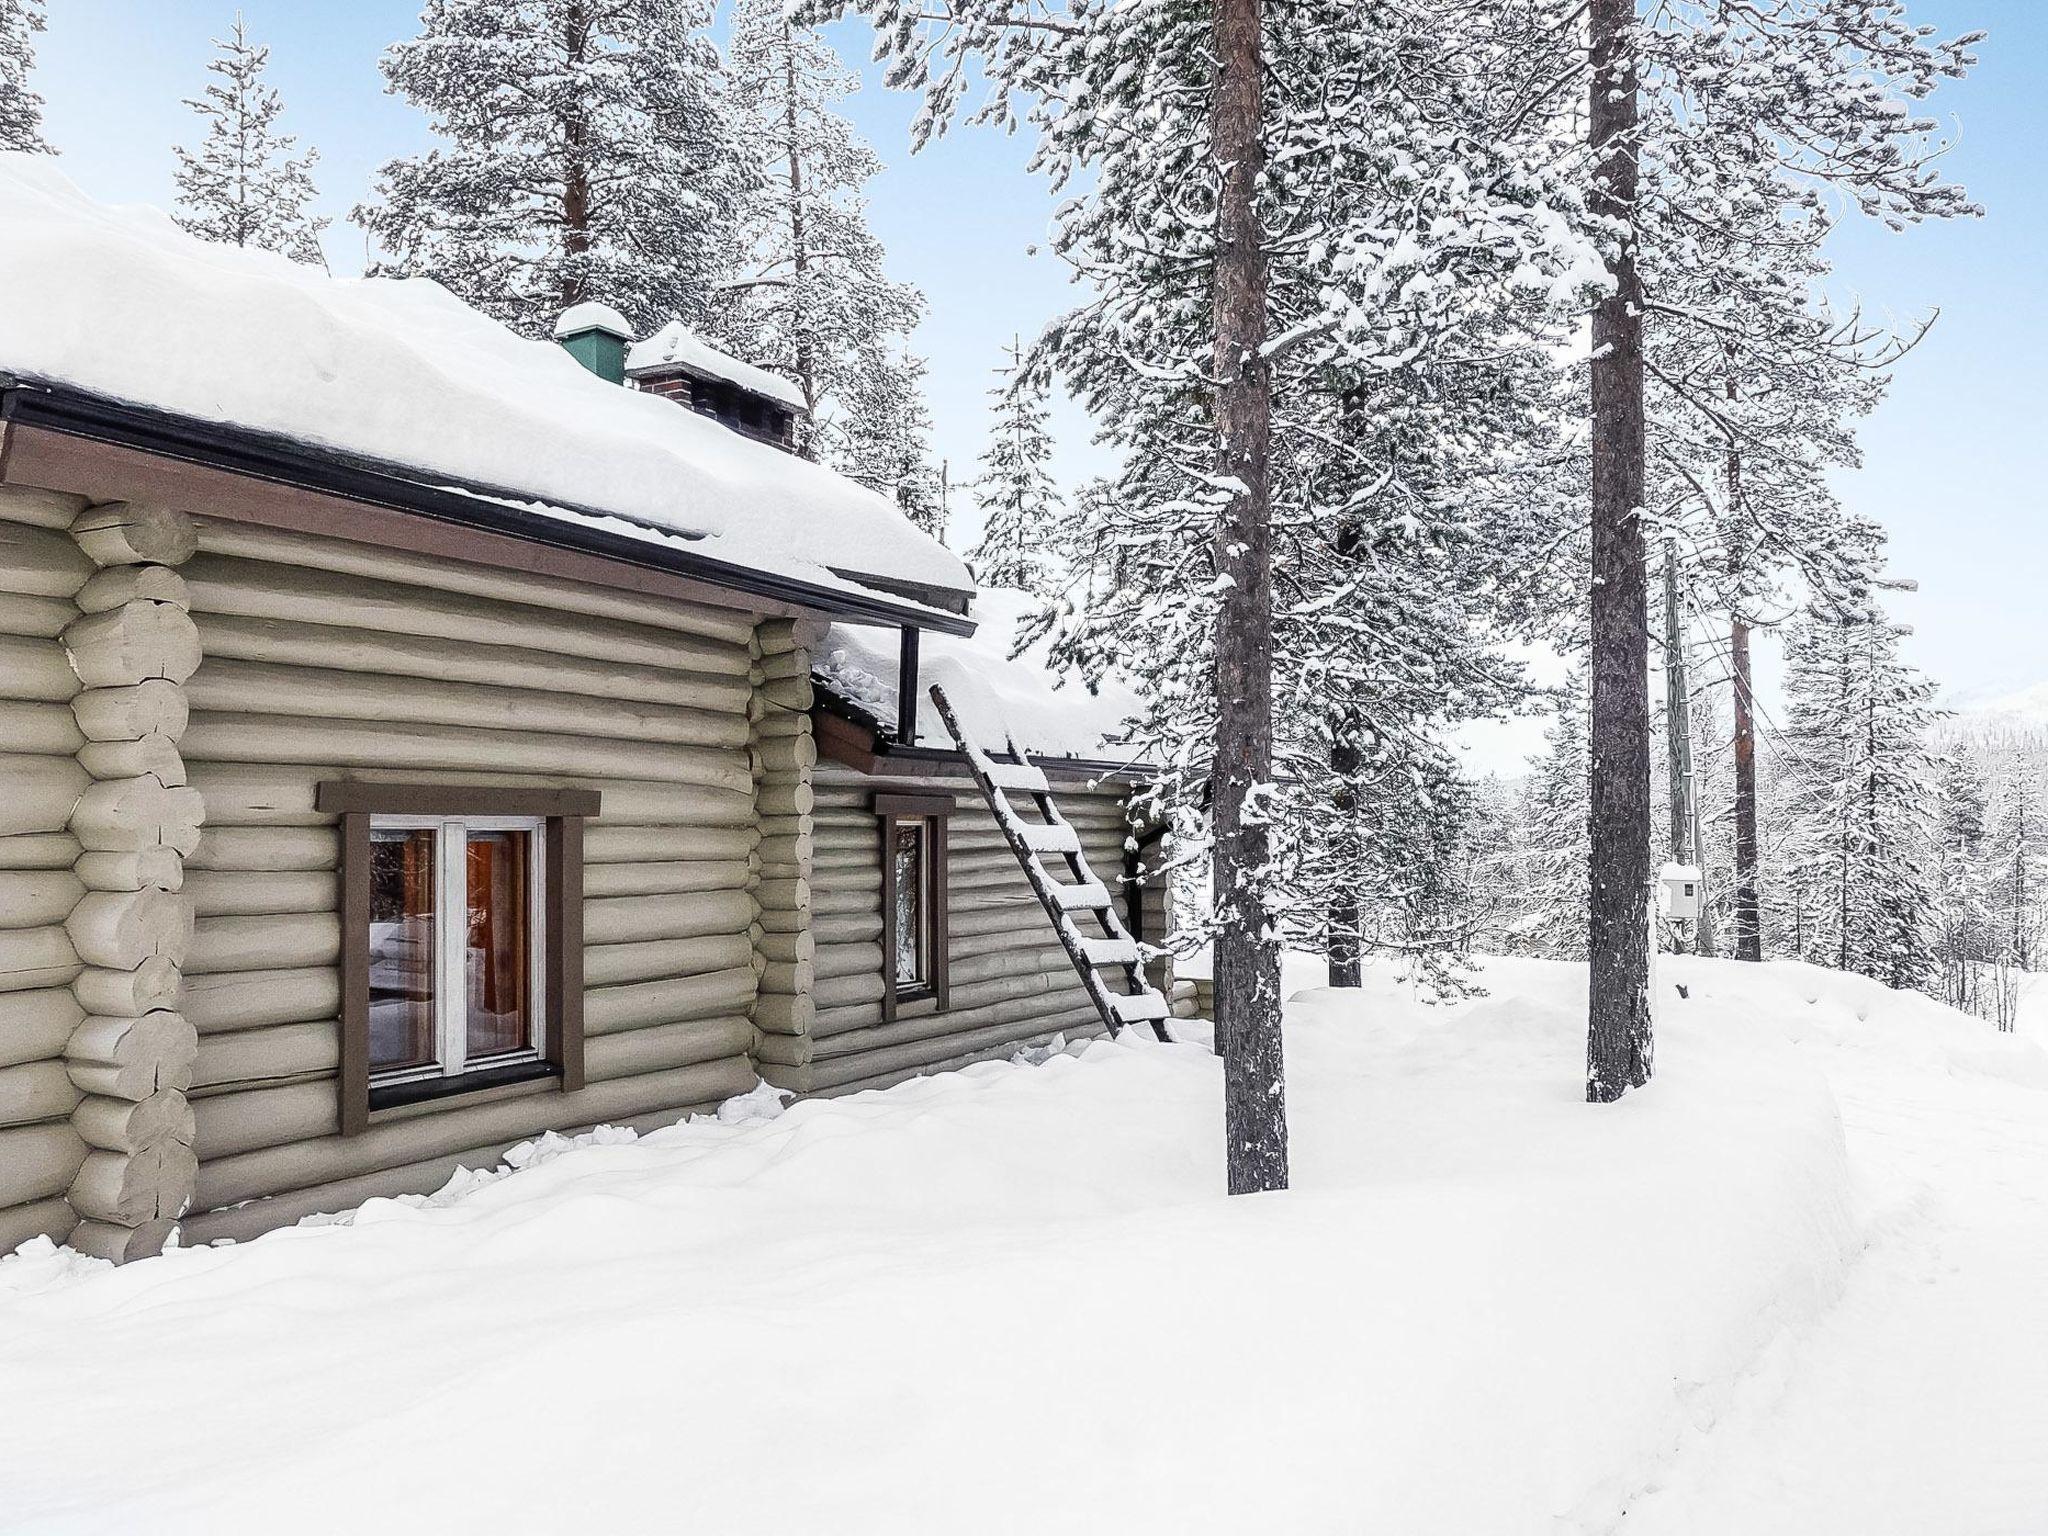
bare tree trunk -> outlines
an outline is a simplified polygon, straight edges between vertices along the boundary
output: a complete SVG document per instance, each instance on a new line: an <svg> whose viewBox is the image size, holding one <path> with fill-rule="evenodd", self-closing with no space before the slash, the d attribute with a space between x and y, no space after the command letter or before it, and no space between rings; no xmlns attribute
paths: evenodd
<svg viewBox="0 0 2048 1536"><path fill-rule="evenodd" d="M1218 516L1214 564L1226 583L1217 618L1215 672L1217 731L1212 777L1215 834L1214 879L1218 924L1215 958L1216 1032L1224 1069L1228 1189L1233 1194L1284 1189L1289 1179L1277 944L1268 931L1265 899L1271 880L1269 830L1259 796L1272 779L1272 632L1269 505L1271 370L1261 351L1267 339L1267 262L1255 198L1264 163L1263 85L1263 0L1215 0L1214 33L1217 67L1211 106L1211 152L1219 174L1214 311L1218 477L1236 487Z"/></svg>
<svg viewBox="0 0 2048 1536"><path fill-rule="evenodd" d="M559 300L565 309L586 300L603 297L589 291L588 273L582 260L590 250L591 193L588 158L589 125L581 101L571 100L564 123L565 163L562 212L564 267ZM563 39L566 56L571 63L582 63L589 48L589 19L581 3L566 7Z"/></svg>
<svg viewBox="0 0 2048 1536"><path fill-rule="evenodd" d="M1754 737L1750 627L1739 615L1731 619L1730 638L1733 678L1734 720L1734 833L1736 876L1733 911L1735 958L1742 961L1761 962L1761 942L1756 762Z"/></svg>
<svg viewBox="0 0 2048 1536"><path fill-rule="evenodd" d="M810 262L802 161L800 153L796 71L794 65L794 28L785 18L783 25L784 61L784 124L790 192L789 210L792 247L792 291L798 311L796 358L797 381L804 397L806 409L796 431L798 454L809 460L817 456L818 370L807 314L801 312L809 302L808 281Z"/></svg>
<svg viewBox="0 0 2048 1536"><path fill-rule="evenodd" d="M1590 136L1596 159L1595 210L1629 227L1609 265L1615 288L1594 311L1592 380L1591 813L1587 1097L1608 1103L1648 1081L1654 1067L1648 990L1651 841L1646 548L1640 520L1644 482L1644 362L1642 348L1642 292L1632 226L1638 186L1638 82L1633 48L1634 0L1592 0L1590 7Z"/></svg>
<svg viewBox="0 0 2048 1536"><path fill-rule="evenodd" d="M1360 766L1360 752L1348 721L1335 721L1329 765L1337 782L1332 804L1333 821L1332 838L1336 875L1326 922L1327 984L1333 988L1356 988L1362 986L1362 948L1359 858L1356 791L1351 781Z"/></svg>

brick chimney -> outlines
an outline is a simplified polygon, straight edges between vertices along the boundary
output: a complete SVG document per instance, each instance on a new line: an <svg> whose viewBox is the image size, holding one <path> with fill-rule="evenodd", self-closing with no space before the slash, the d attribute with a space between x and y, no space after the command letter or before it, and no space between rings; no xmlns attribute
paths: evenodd
<svg viewBox="0 0 2048 1536"><path fill-rule="evenodd" d="M639 390L660 395L719 422L737 433L794 452L795 420L808 412L802 392L789 381L713 348L677 321L631 347L624 364L624 375Z"/></svg>

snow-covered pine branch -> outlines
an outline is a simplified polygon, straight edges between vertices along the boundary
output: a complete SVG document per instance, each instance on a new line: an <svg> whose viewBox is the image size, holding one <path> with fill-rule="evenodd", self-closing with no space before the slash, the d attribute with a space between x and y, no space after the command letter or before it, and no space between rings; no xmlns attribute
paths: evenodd
<svg viewBox="0 0 2048 1536"><path fill-rule="evenodd" d="M1054 572L1065 553L1065 508L1049 468L1052 447L1047 402L1048 382L1042 370L1032 367L1024 350L1014 343L1007 350L1007 365L997 371L1003 382L991 389L991 428L974 491L984 520L982 537L968 557L979 583L1048 594Z"/></svg>
<svg viewBox="0 0 2048 1536"><path fill-rule="evenodd" d="M55 153L42 135L42 98L29 87L29 78L35 63L34 36L46 29L45 0L0 0L0 151Z"/></svg>
<svg viewBox="0 0 2048 1536"><path fill-rule="evenodd" d="M792 380L804 393L810 417L798 427L797 449L902 500L926 525L935 525L939 498L924 436L929 426L921 396L923 365L908 354L908 338L923 316L924 299L914 286L889 278L883 249L865 218L865 186L883 165L838 108L860 82L817 31L789 21L780 0L737 0L729 50L735 130L751 181L732 236L733 270L705 324L712 338L746 359Z"/></svg>
<svg viewBox="0 0 2048 1536"><path fill-rule="evenodd" d="M391 160L378 175L373 196L352 214L380 247L375 271L433 277L476 306L529 335L544 335L560 311L584 299L611 303L646 334L675 318L702 329L708 304L731 259L730 240L750 180L723 63L709 35L711 0L427 0L418 37L389 48L381 64L392 89L429 115L437 143L428 153Z"/></svg>
<svg viewBox="0 0 2048 1536"><path fill-rule="evenodd" d="M213 43L218 52L206 68L221 79L185 103L205 121L204 136L196 149L176 147L177 222L188 231L208 240L277 252L306 264L325 265L319 238L331 220L309 211L317 195L311 171L319 158L314 149L295 155L296 138L275 127L284 107L279 91L264 82L269 47L249 42L239 13L228 36Z"/></svg>

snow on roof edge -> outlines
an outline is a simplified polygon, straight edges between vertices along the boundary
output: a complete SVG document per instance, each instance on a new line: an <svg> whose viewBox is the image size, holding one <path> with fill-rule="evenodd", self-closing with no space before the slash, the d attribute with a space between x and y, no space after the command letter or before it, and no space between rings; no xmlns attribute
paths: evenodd
<svg viewBox="0 0 2048 1536"><path fill-rule="evenodd" d="M725 565L834 589L834 572L878 571L930 591L971 592L974 584L960 557L914 527L891 499L652 395L602 382L551 341L521 338L427 279L336 279L281 257L195 239L157 210L94 202L43 156L0 155L0 371L194 420L399 466L418 483L484 483L506 488L512 500L597 508L684 537L696 536Z"/></svg>

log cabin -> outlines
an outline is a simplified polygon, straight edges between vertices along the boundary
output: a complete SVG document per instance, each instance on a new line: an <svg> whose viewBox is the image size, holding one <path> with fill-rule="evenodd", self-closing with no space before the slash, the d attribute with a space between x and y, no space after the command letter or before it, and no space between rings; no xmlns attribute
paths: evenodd
<svg viewBox="0 0 2048 1536"><path fill-rule="evenodd" d="M198 243L157 214L95 206L44 162L0 155L0 1252L41 1233L116 1262L187 1244L240 1238L379 1196L425 1191L543 1131L666 1124L768 1083L797 1095L850 1092L1104 1028L956 751L917 705L932 682L1041 760L1096 870L1122 879L1133 931L1159 937L1166 891L1138 878L1130 801L1145 772L1110 746L1132 699L1061 682L1039 658L1009 654L1019 595L978 592L964 564L882 497L790 452L800 393L673 326L637 343L617 314L593 304L565 313L555 342L524 340L425 281L339 281L272 256Z"/></svg>

